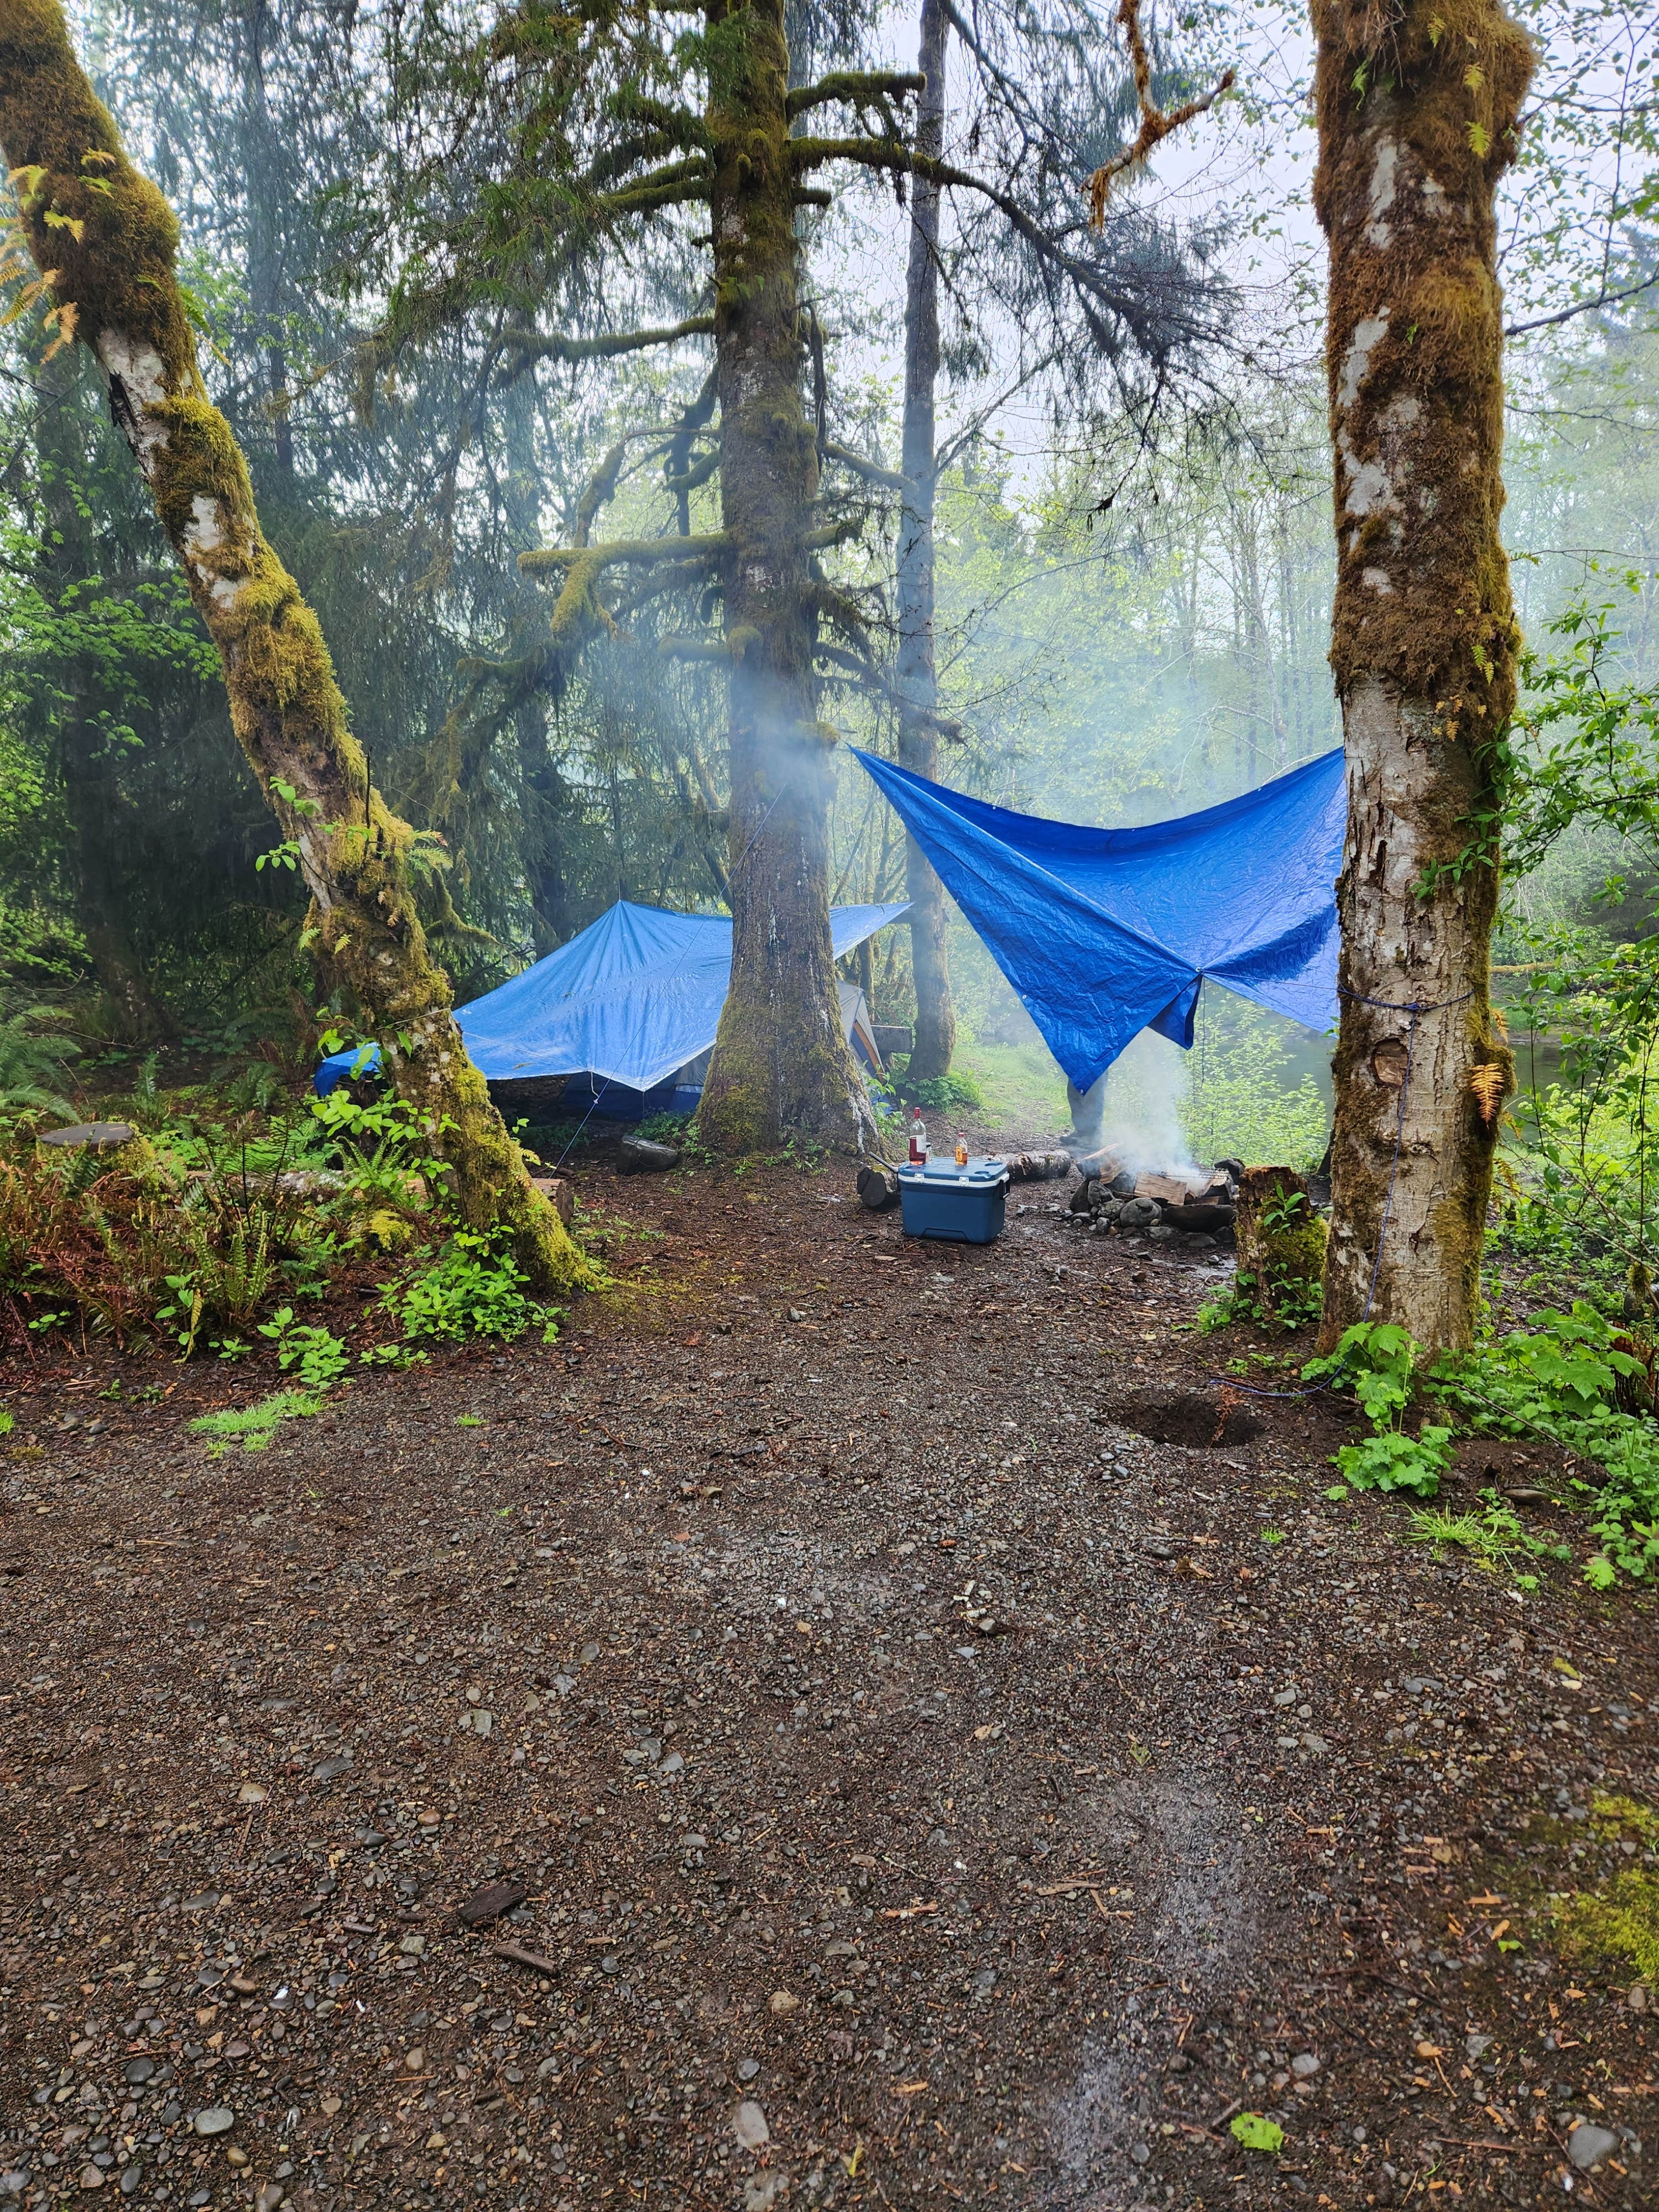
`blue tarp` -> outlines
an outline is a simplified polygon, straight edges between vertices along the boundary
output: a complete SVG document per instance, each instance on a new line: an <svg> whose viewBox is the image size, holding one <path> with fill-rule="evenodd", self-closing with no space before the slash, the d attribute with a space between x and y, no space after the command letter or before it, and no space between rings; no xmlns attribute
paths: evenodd
<svg viewBox="0 0 1659 2212"><path fill-rule="evenodd" d="M1344 757L1339 747L1250 792L1190 816L1139 828L1098 830L1019 814L966 797L866 752L858 753L1029 1010L1061 1068L1085 1092L1145 1026L1190 1048L1199 992L1206 976L1316 1030L1328 1030L1336 1018L1337 927L1334 896L1345 828Z"/></svg>
<svg viewBox="0 0 1659 2212"><path fill-rule="evenodd" d="M635 1094L651 1091L714 1043L729 982L732 926L728 917L686 915L620 901L587 929L501 987L456 1011L470 1057L489 1082L507 1082L550 1075L586 1075ZM907 910L901 903L832 908L830 933L836 958ZM313 1080L323 1096L348 1076L378 1066L378 1051L343 1050L323 1060Z"/></svg>

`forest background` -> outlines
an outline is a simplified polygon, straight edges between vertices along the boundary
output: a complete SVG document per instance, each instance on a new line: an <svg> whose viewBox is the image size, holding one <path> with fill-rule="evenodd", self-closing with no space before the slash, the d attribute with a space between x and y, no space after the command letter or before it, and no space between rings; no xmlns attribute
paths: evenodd
<svg viewBox="0 0 1659 2212"><path fill-rule="evenodd" d="M321 618L377 787L431 841L425 920L463 1002L576 932L617 898L716 910L727 893L723 680L706 661L666 650L683 614L660 600L535 685L499 680L546 619L550 596L519 572L519 553L573 541L595 478L610 483L606 535L651 537L713 500L708 481L675 491L670 425L696 405L705 368L695 343L611 360L517 359L506 376L473 319L377 366L367 349L405 286L432 207L433 52L470 14L240 3L76 9L78 42L132 147L178 210L209 384L249 455L264 526ZM1251 787L1340 740L1327 655L1334 573L1322 342L1322 252L1308 208L1310 39L1297 14L1261 6L1150 19L1163 87L1177 94L1236 68L1237 90L1115 193L1106 215L1131 253L1182 265L1208 301L1208 342L1154 364L1127 346L1090 376L1018 309L1010 246L947 191L942 228L937 607L942 776L1003 805L1108 825L1185 812ZM306 900L231 732L216 662L111 424L89 361L20 316L0 373L0 977L14 1091L112 1079L155 1047L196 1066L265 1063L291 1084L339 1010L317 1004L300 945ZM1520 161L1504 185L1504 270L1510 319L1507 541L1541 698L1584 633L1552 634L1595 608L1598 681L1651 692L1658 513L1653 137L1659 33L1640 15L1534 0L1520 10L1544 57ZM893 649L901 388L908 205L875 173L803 218L823 368L820 441L864 462L865 511L830 557L836 582L864 611L878 666ZM1191 1069L1148 1039L1117 1076L1119 1121L1181 1115L1192 1152L1317 1158L1327 1127L1328 1042L1212 992ZM1600 817L1576 820L1511 881L1498 953L1521 1002L1541 959L1587 961L1650 930L1643 842ZM948 936L960 1027L952 1076L932 1098L1024 1129L1064 1124L1064 1085L1019 1004L954 912ZM1075 148L1079 176L1127 136L1133 95L1111 27L1060 6L961 25L1068 113L1092 94L1097 143ZM903 896L903 843L886 808L844 751L838 764L831 890L840 902ZM915 20L801 15L792 33L802 61L914 67ZM946 156L978 156L1000 119L957 35L946 81ZM914 1015L907 932L896 927L854 967L881 1022ZM892 694L849 679L824 710L847 738L892 752L898 719ZM1560 1072L1560 1002L1522 1054L1523 1081ZM617 302L635 296L640 271L618 262Z"/></svg>

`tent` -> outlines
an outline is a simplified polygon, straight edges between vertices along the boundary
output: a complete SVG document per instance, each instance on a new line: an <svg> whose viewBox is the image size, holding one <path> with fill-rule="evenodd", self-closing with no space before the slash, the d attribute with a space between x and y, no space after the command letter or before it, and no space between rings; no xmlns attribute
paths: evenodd
<svg viewBox="0 0 1659 2212"><path fill-rule="evenodd" d="M588 928L501 986L457 1010L457 1019L473 1062L493 1085L554 1076L589 1079L567 1087L566 1104L602 1103L606 1115L626 1120L670 1104L675 1080L713 1046L729 982L732 925L728 917L682 915L620 901ZM907 909L898 904L838 908L830 911L832 944L838 959ZM316 1070L313 1086L325 1096L345 1078L375 1068L379 1052L372 1046L332 1054ZM842 988L842 1020L854 1037L863 994Z"/></svg>
<svg viewBox="0 0 1659 2212"><path fill-rule="evenodd" d="M1200 989L1206 977L1318 1030L1335 1023L1337 929L1334 893L1345 832L1344 757L1339 747L1245 794L1187 817L1138 828L1100 830L1025 816L973 799L861 750L856 756L890 802L1021 999L1072 1084L1087 1092L1136 1034L1147 1026L1190 1048Z"/></svg>

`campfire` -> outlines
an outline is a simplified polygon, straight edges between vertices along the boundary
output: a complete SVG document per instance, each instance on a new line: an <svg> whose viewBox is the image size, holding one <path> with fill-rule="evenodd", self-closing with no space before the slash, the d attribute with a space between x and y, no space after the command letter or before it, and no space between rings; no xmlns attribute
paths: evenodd
<svg viewBox="0 0 1659 2212"><path fill-rule="evenodd" d="M1137 1170L1126 1165L1122 1156L1109 1145L1075 1162L1084 1179L1070 1202L1070 1222L1076 1231L1132 1237L1196 1253L1232 1247L1242 1162L1230 1159L1217 1162L1208 1170Z"/></svg>

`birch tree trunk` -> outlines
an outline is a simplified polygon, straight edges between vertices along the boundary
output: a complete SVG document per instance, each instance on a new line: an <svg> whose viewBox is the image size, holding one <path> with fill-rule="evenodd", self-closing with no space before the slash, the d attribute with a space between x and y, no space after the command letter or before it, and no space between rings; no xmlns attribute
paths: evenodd
<svg viewBox="0 0 1659 2212"><path fill-rule="evenodd" d="M570 1287L586 1279L586 1267L552 1206L537 1192L453 1020L449 981L429 957L408 880L413 833L372 793L316 618L261 535L245 459L222 415L208 400L174 268L178 224L161 193L126 161L113 121L94 95L76 58L58 0L0 0L0 145L15 177L28 244L58 310L59 334L75 333L92 348L104 371L112 416L131 449L223 667L234 730L312 892L317 951L325 977L352 993L400 1095L416 1108L453 1173L459 1210L471 1225L508 1228L520 1264L539 1288Z"/></svg>
<svg viewBox="0 0 1659 2212"><path fill-rule="evenodd" d="M902 471L910 487L902 495L896 581L898 632L896 678L901 698L898 754L902 765L937 780L937 688L934 634L934 517L937 480L935 396L940 353L938 282L940 190L936 183L919 176L912 179L912 216L907 277ZM943 1076L950 1066L957 1032L945 935L945 894L938 876L914 838L907 836L907 884L917 1020L908 1073L918 1079ZM940 0L922 0L918 67L925 80L916 119L916 151L934 162L943 156L947 20Z"/></svg>
<svg viewBox="0 0 1659 2212"><path fill-rule="evenodd" d="M730 662L732 975L698 1119L704 1139L721 1152L744 1152L775 1145L791 1131L836 1146L855 1146L870 1123L867 1101L842 1030L829 918L828 820L835 732L817 721L812 662L820 585L811 571L811 512L817 485L817 441L801 401L802 342L793 167L787 102L788 61L781 0L750 0L750 5L708 9L710 204L714 258L716 375L721 415L721 514L732 547L724 558L725 635Z"/></svg>
<svg viewBox="0 0 1659 2212"><path fill-rule="evenodd" d="M1339 563L1332 653L1348 763L1348 829L1338 898L1341 932L1332 1231L1326 1262L1323 1343L1364 1315L1402 1323L1427 1348L1464 1345L1471 1336L1500 1098L1513 1073L1489 1006L1488 947L1498 886L1489 823L1501 802L1499 739L1514 707L1518 637L1501 540L1502 317L1495 258L1494 185L1516 150L1516 118L1533 62L1527 38L1492 0L1405 0L1390 10L1355 0L1313 0L1320 149L1315 201L1331 252L1328 359Z"/></svg>

